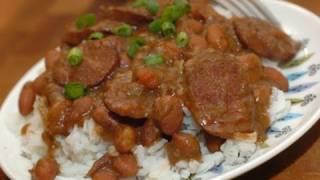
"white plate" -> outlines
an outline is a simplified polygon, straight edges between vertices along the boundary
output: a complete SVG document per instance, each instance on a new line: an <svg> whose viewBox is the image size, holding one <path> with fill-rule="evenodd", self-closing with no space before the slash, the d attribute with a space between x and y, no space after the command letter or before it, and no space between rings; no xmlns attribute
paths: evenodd
<svg viewBox="0 0 320 180"><path fill-rule="evenodd" d="M316 123L320 116L320 111L318 107L320 107L320 84L319 86L320 76L318 75L320 68L320 48L320 40L319 36L320 28L320 20L317 16L302 8L284 1L268 0L269 1L261 1L271 10L287 32L297 39L305 39L309 40L305 51L300 53L300 56L310 53L314 53L314 56L299 66L295 66L288 69L282 69L282 72L287 75L290 80L290 91L286 94L288 98L294 99L296 103L287 117L278 121L273 125L268 133L269 137L266 143L269 147L258 150L257 154L248 162L228 170L221 167L217 171L219 174L216 179L229 179L240 175L260 165L286 149L310 129ZM30 69L14 88L4 102L0 114L0 161L2 169L8 174L10 178L19 180L30 179L30 175L28 171L32 166L28 160L21 156L21 143L19 137L19 126L25 119L18 114L17 102L19 94L23 85L26 81L34 79L44 67L43 61L41 61ZM268 62L268 64L274 66L274 64Z"/></svg>

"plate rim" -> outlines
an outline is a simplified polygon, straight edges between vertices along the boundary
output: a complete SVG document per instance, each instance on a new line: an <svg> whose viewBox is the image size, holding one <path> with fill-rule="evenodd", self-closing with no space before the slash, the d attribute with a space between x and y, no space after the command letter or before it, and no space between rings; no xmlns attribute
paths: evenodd
<svg viewBox="0 0 320 180"><path fill-rule="evenodd" d="M276 156L280 154L287 149L292 145L317 123L320 117L320 107L312 116L308 121L304 123L298 128L289 135L284 141L267 151L263 156L259 156L242 165L223 174L217 176L211 179L231 179L237 177L254 169L255 168L260 166L268 161L273 159ZM1 125L0 129L8 129L1 126L5 125L3 117L6 112L4 112L6 106L12 101L11 98L18 92L20 92L20 87L22 87L22 84L27 81L34 71L41 68L41 66L44 66L44 58L42 58L37 62L30 68L24 74L10 90L8 94L2 104L0 110L0 125ZM313 20L318 22L320 26L320 18L316 14L309 10L305 8L291 2L280 0L268 0L268 2L262 0L262 3L271 3L280 4L287 7L295 9L301 13L306 14L309 18L313 18ZM3 160L4 159L0 158L0 167L6 174L10 178L15 179L14 173L5 166L3 166Z"/></svg>

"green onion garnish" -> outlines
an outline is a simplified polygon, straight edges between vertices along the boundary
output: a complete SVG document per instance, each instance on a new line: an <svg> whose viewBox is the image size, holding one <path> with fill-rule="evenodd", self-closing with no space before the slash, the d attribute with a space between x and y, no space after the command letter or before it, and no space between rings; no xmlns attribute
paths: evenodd
<svg viewBox="0 0 320 180"><path fill-rule="evenodd" d="M133 27L129 25L124 23L124 24L121 25L113 29L113 33L119 36L126 37L128 37L132 35L133 31Z"/></svg>
<svg viewBox="0 0 320 180"><path fill-rule="evenodd" d="M173 4L166 7L165 8L162 13L160 17L149 24L149 30L154 33L160 33L165 36L170 36L175 33L175 27L174 27L177 20L186 14L191 10L190 6L186 0L176 0Z"/></svg>
<svg viewBox="0 0 320 180"><path fill-rule="evenodd" d="M189 38L187 33L185 32L181 32L177 35L176 42L177 46L181 48L185 47L187 46L189 42Z"/></svg>
<svg viewBox="0 0 320 180"><path fill-rule="evenodd" d="M133 38L129 41L128 50L127 48L127 53L130 58L133 58L137 53L140 48L144 45L145 45L145 40L141 37L135 37L137 38Z"/></svg>
<svg viewBox="0 0 320 180"><path fill-rule="evenodd" d="M158 0L136 0L133 4L134 7L144 7L153 15L155 15L158 11L160 7L157 1Z"/></svg>
<svg viewBox="0 0 320 180"><path fill-rule="evenodd" d="M155 20L149 24L149 30L154 33L160 33L161 31L161 27L163 23L163 20L161 19L157 19Z"/></svg>
<svg viewBox="0 0 320 180"><path fill-rule="evenodd" d="M89 14L85 14L78 17L78 19L77 19L75 24L78 29L81 29L89 27L95 24L96 20L96 15L92 13L87 13Z"/></svg>
<svg viewBox="0 0 320 180"><path fill-rule="evenodd" d="M94 32L90 34L89 37L90 40L99 40L103 38L104 36L104 34L100 32Z"/></svg>
<svg viewBox="0 0 320 180"><path fill-rule="evenodd" d="M75 48L72 48L69 52L67 56L68 63L72 66L77 66L82 63L83 59L83 53L81 49L77 47L73 47Z"/></svg>
<svg viewBox="0 0 320 180"><path fill-rule="evenodd" d="M168 21L175 22L181 17L186 14L190 11L190 5L186 2L182 0L178 0L180 1L174 1L176 2L172 5L166 7L163 11L161 17Z"/></svg>
<svg viewBox="0 0 320 180"><path fill-rule="evenodd" d="M86 94L86 90L85 86L79 83L69 83L64 86L64 93L65 97L67 97L69 99L74 100L84 96Z"/></svg>
<svg viewBox="0 0 320 180"><path fill-rule="evenodd" d="M149 55L144 58L144 64L151 66L155 65L159 65L164 63L164 59L162 55L158 54L151 54Z"/></svg>
<svg viewBox="0 0 320 180"><path fill-rule="evenodd" d="M175 26L172 22L168 21L167 21L163 23L162 22L161 28L162 34L166 37L171 37L175 34L176 30L175 31Z"/></svg>

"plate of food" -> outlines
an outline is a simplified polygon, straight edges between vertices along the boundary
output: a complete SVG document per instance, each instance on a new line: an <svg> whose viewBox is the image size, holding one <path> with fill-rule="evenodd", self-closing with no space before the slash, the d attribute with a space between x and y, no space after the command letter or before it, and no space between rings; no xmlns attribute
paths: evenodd
<svg viewBox="0 0 320 180"><path fill-rule="evenodd" d="M262 2L274 15L281 27L259 19L250 17L229 17L214 7L211 1L201 0L150 1L139 0L119 3L115 5L102 6L97 13L88 13L80 16L70 28L63 38L60 46L50 51L22 77L3 103L0 114L0 159L1 167L10 178L22 180L33 179L91 179L95 180L138 179L156 180L161 179L175 180L186 179L204 180L213 179L229 179L240 175L264 163L290 146L313 126L320 117L319 83L320 55L318 36L320 29L320 21L317 16L302 8L284 1L271 0Z"/></svg>

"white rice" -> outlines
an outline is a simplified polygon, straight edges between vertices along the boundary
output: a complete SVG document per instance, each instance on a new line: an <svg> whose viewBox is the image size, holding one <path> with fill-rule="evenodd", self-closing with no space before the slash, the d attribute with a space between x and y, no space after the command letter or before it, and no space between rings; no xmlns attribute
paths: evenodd
<svg viewBox="0 0 320 180"><path fill-rule="evenodd" d="M162 139L149 148L146 148L140 145L135 146L132 150L136 157L139 164L138 179L155 180L165 179L168 180L192 179L203 180L209 179L217 175L217 170L221 164L227 168L240 165L248 161L255 153L259 147L253 142L238 141L229 139L221 146L221 151L214 153L209 152L204 143L204 137L200 132L200 128L193 122L190 112L184 107L185 116L183 127L183 131L197 136L199 140L202 154L201 162L195 161L185 162L187 161L180 161L173 167L170 166L164 146L168 140ZM61 177L72 177L76 179L84 179L84 177L94 162L107 152L113 156L117 156L118 154L114 146L104 141L95 131L95 123L90 119L85 121L83 128L78 127L74 127L68 137L57 136L56 140L60 146L55 155L57 160L60 165ZM29 128L26 135L22 137L23 155L35 164L40 158L46 154L47 148L41 137L43 130L43 126L37 103L36 103L33 114L28 117ZM269 112L272 122L285 116L290 111L290 102L287 101L283 92L273 87L273 93L271 99L271 105Z"/></svg>

